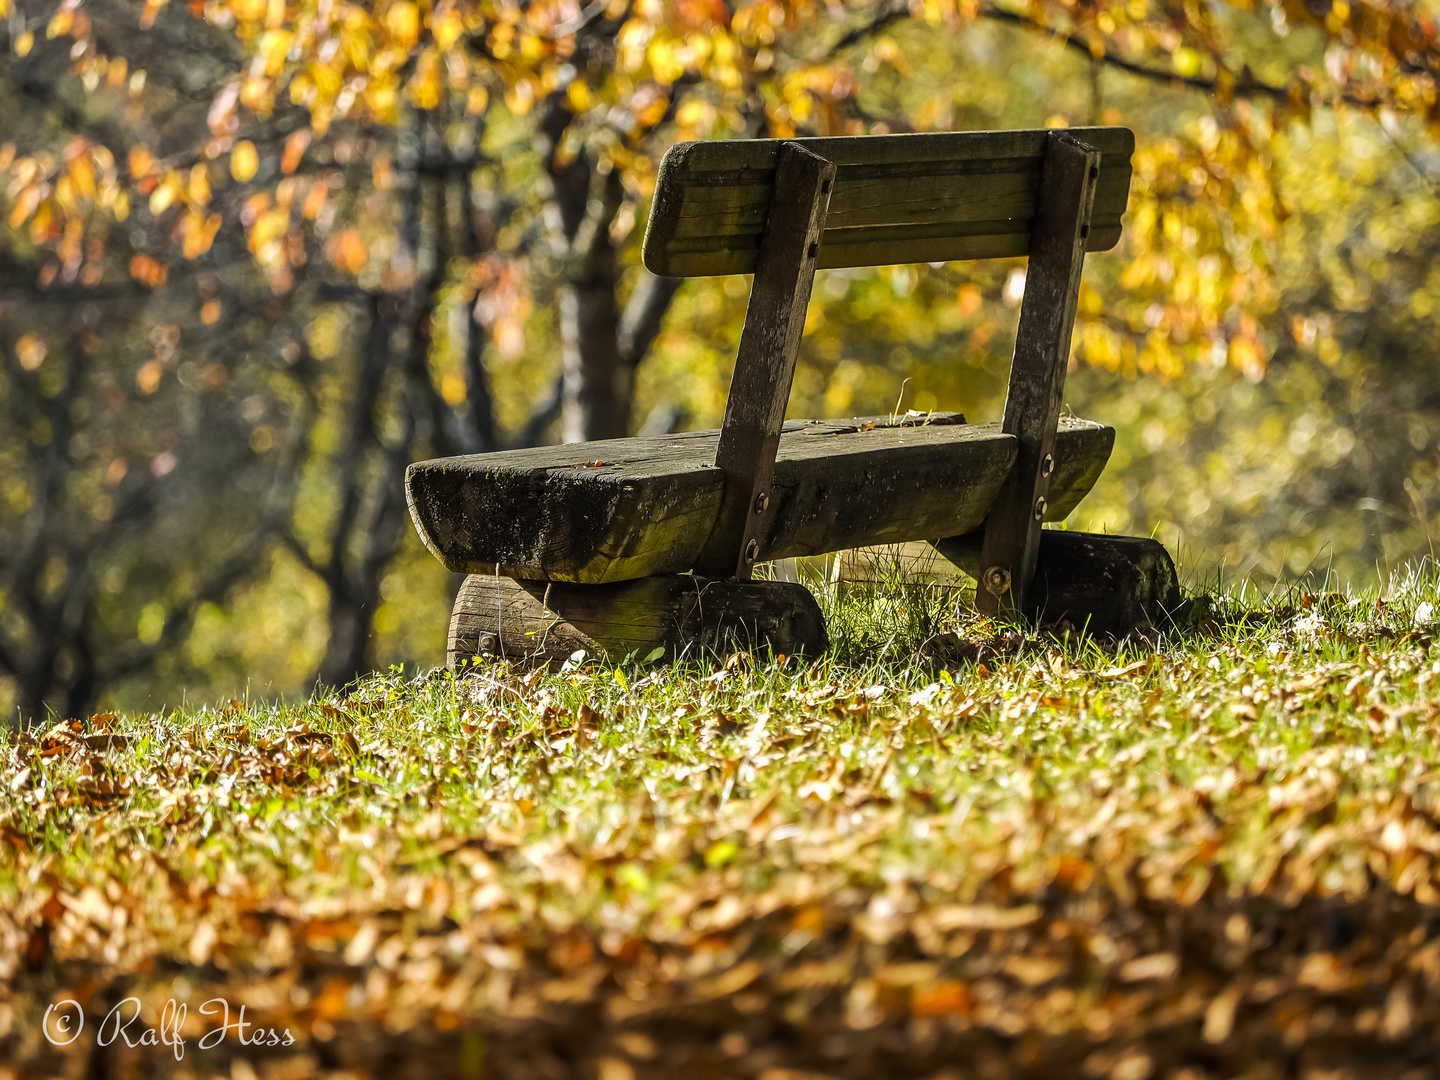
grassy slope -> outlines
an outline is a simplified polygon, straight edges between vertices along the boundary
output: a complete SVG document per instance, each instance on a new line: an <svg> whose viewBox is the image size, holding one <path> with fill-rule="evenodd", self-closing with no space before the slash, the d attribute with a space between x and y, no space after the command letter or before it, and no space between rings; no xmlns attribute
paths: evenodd
<svg viewBox="0 0 1440 1080"><path fill-rule="evenodd" d="M1114 649L998 634L926 591L828 598L836 654L813 667L749 661L652 670L586 664L534 675L497 664L466 676L374 677L342 697L96 720L11 742L0 789L0 1055L26 1074L57 1069L177 1068L241 1078L348 1068L359 1075L662 1076L983 1076L1281 1075L1323 1066L1336 1075L1432 1075L1440 1020L1440 834L1437 830L1435 584L1418 580L1388 599L1288 596L1254 608L1232 603L1185 639ZM133 991L153 1026L166 999L189 1000L183 1064L171 1046L97 1049L91 1033L110 1006ZM219 994L262 1027L289 1030L294 1046L201 1046L200 1003ZM57 996L81 1000L91 1026L63 1053L41 1039L41 1014Z"/></svg>

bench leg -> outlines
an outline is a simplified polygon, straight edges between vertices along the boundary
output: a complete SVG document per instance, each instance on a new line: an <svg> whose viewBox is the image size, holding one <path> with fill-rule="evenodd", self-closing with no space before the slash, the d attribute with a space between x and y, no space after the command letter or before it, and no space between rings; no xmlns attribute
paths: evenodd
<svg viewBox="0 0 1440 1080"><path fill-rule="evenodd" d="M1100 153L1062 132L1053 132L1049 138L1032 235L1029 264L1001 430L1017 439L1017 456L1010 475L990 511L985 528L983 565L976 605L981 611L1027 610L1027 592L1035 571L1038 547L1054 465L1054 448L1082 269L1099 170Z"/></svg>
<svg viewBox="0 0 1440 1080"><path fill-rule="evenodd" d="M1065 622L1096 635L1114 637L1165 627L1180 613L1182 602L1175 567L1166 549L1154 539L1090 534L1046 529L1040 533L1036 570L1022 609L1024 616L1049 625ZM942 555L978 580L983 569L980 532L933 542Z"/></svg>
<svg viewBox="0 0 1440 1080"><path fill-rule="evenodd" d="M826 219L836 166L793 142L780 145L774 184L714 463L725 474L725 493L718 519L694 570L699 573L750 580L770 516L769 509L775 462Z"/></svg>
<svg viewBox="0 0 1440 1080"><path fill-rule="evenodd" d="M579 650L619 660L632 653L644 657L660 647L672 658L685 654L768 648L776 653L818 655L829 648L823 618L814 597L801 585L782 582L739 582L682 575L650 577L632 581L598 585L518 580L502 576L468 575L455 601L448 638L447 665L453 670L478 654L530 660L564 660Z"/></svg>

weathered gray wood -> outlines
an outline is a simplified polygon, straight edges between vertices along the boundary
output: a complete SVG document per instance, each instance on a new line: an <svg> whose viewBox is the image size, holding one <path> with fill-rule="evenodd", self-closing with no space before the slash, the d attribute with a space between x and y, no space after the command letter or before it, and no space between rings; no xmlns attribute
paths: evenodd
<svg viewBox="0 0 1440 1080"><path fill-rule="evenodd" d="M503 576L475 574L464 580L452 612L447 653L448 666L454 669L479 654L531 660L565 659L581 648L593 656L606 655L617 659L634 654L645 657L659 646L669 657L706 652L726 653L738 648L817 656L829 648L823 618L813 596L803 586L777 582L737 582L689 576L657 576L630 582L595 585L519 581Z"/></svg>
<svg viewBox="0 0 1440 1080"><path fill-rule="evenodd" d="M942 133L788 140L838 165L818 262L819 268L1017 256L1029 253L1050 130ZM676 144L662 160L644 246L644 264L656 274L675 277L750 272L755 268L781 140L742 140ZM1080 128L1067 133L1103 153L1087 250L1106 250L1118 242L1129 189L1134 136L1125 128Z"/></svg>
<svg viewBox="0 0 1440 1080"><path fill-rule="evenodd" d="M982 575L975 603L980 611L1025 610L1025 593L1035 569L1041 524L1045 518L1054 460L1055 432L1060 413L1078 293L1101 157L1100 152L1066 134L1052 133L1048 146L1004 414L1003 430L1018 439L1016 462L986 520Z"/></svg>
<svg viewBox="0 0 1440 1080"><path fill-rule="evenodd" d="M812 285L818 251L835 174L835 165L789 142L780 148L771 199L714 462L725 477L725 491L717 521L697 565L698 572L749 580L756 559L761 532L767 518L774 465Z"/></svg>
<svg viewBox="0 0 1440 1080"><path fill-rule="evenodd" d="M1153 539L1089 534L1057 530L1041 531L1036 572L1023 609L1025 616L1050 625L1066 622L1090 633L1113 638L1166 626L1182 605L1175 565L1162 545ZM975 533L932 542L940 553L978 581L983 571L981 533Z"/></svg>
<svg viewBox="0 0 1440 1080"><path fill-rule="evenodd" d="M725 480L712 463L719 433L711 431L666 438L617 440L434 460L413 464L407 474L407 493L417 530L429 549L452 571L504 574L525 578L598 583L693 569L717 519ZM960 534L980 527L1015 457L1015 440L995 426L948 423L888 427L881 422L789 422L779 442L769 519L759 543L759 560L821 553L852 547ZM1059 425L1048 519L1061 520L1093 486L1113 447L1113 428L1069 418Z"/></svg>

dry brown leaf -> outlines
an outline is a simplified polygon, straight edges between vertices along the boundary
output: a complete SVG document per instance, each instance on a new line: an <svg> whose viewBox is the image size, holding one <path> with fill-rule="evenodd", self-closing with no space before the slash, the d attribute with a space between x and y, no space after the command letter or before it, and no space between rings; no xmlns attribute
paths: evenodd
<svg viewBox="0 0 1440 1080"><path fill-rule="evenodd" d="M325 1020L333 1021L342 1018L347 1010L347 998L352 985L346 978L330 978L312 1003L317 1016Z"/></svg>
<svg viewBox="0 0 1440 1080"><path fill-rule="evenodd" d="M83 736L83 740L86 746L92 751L101 753L114 750L125 750L131 745L132 737L127 735L101 732Z"/></svg>
<svg viewBox="0 0 1440 1080"><path fill-rule="evenodd" d="M196 926L192 934L188 948L188 957L191 963L196 966L202 966L208 962L215 946L219 942L218 933L212 923L207 920L201 920Z"/></svg>
<svg viewBox="0 0 1440 1080"><path fill-rule="evenodd" d="M1009 908L1003 908L986 905L949 905L931 909L924 917L934 929L944 932L959 930L968 931L1017 929L1037 923L1044 913L1038 905L1028 904Z"/></svg>
<svg viewBox="0 0 1440 1080"><path fill-rule="evenodd" d="M348 965L357 966L365 963L372 953L379 938L379 925L372 920L362 924L346 945L342 958Z"/></svg>
<svg viewBox="0 0 1440 1080"><path fill-rule="evenodd" d="M636 1074L634 1068L627 1062L620 1058L612 1057L604 1057L598 1061L598 1080L635 1080Z"/></svg>
<svg viewBox="0 0 1440 1080"><path fill-rule="evenodd" d="M920 984L933 982L939 974L939 967L932 962L917 961L887 964L875 972L875 981L883 986L900 987L915 986Z"/></svg>
<svg viewBox="0 0 1440 1080"><path fill-rule="evenodd" d="M1003 970L1025 985L1031 987L1039 987L1058 978L1065 973L1068 965L1057 959L1040 957L1012 956L1006 960Z"/></svg>
<svg viewBox="0 0 1440 1080"><path fill-rule="evenodd" d="M918 990L911 997L911 1011L917 1017L930 1017L948 1015L966 1015L973 1011L975 1006L974 994L966 984L952 980L942 980Z"/></svg>
<svg viewBox="0 0 1440 1080"><path fill-rule="evenodd" d="M694 998L699 1001L712 1000L731 995L747 987L763 974L763 965L757 960L748 960L740 963L722 974L698 984L695 989Z"/></svg>
<svg viewBox="0 0 1440 1080"><path fill-rule="evenodd" d="M1325 993L1333 993L1348 989L1356 980L1356 976L1344 962L1332 952L1317 952L1307 957L1296 977L1297 985L1310 987Z"/></svg>
<svg viewBox="0 0 1440 1080"><path fill-rule="evenodd" d="M1135 983L1149 981L1163 981L1173 978L1179 971L1179 959L1173 953L1156 953L1130 960L1116 970L1116 977L1123 982Z"/></svg>
<svg viewBox="0 0 1440 1080"><path fill-rule="evenodd" d="M77 720L62 720L45 733L39 741L41 755L45 757L55 756L89 749L83 738L83 725Z"/></svg>
<svg viewBox="0 0 1440 1080"><path fill-rule="evenodd" d="M1224 1043L1232 1033L1237 1009L1245 990L1243 984L1236 982L1227 987L1211 1001L1205 1012L1201 1036L1209 1043L1216 1044Z"/></svg>
<svg viewBox="0 0 1440 1080"><path fill-rule="evenodd" d="M1154 1061L1150 1054L1139 1048L1132 1048L1124 1053L1109 1071L1109 1080L1147 1080L1154 1073Z"/></svg>

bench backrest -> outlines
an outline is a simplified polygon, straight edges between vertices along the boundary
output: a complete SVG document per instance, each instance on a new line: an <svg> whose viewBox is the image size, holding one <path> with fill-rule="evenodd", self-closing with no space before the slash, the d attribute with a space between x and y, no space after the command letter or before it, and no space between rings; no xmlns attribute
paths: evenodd
<svg viewBox="0 0 1440 1080"><path fill-rule="evenodd" d="M1028 255L1049 130L990 132L928 133L853 137L693 142L673 145L661 163L644 246L644 265L659 276L682 277L753 272L769 206L778 152L782 142L794 142L836 164L837 172L817 261L819 269ZM1065 132L1102 153L1086 251L1105 250L1119 242L1131 175L1132 131L1123 127L1071 128Z"/></svg>

